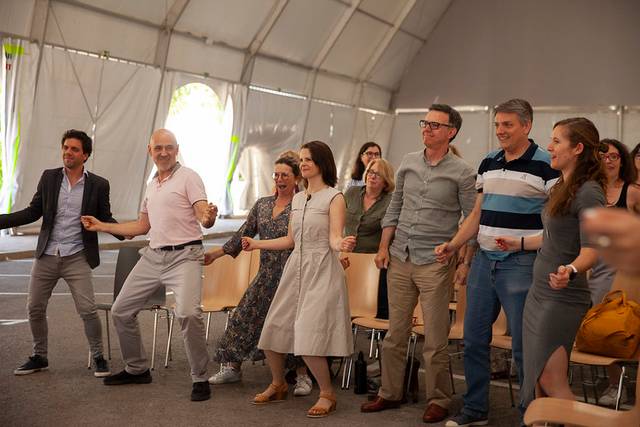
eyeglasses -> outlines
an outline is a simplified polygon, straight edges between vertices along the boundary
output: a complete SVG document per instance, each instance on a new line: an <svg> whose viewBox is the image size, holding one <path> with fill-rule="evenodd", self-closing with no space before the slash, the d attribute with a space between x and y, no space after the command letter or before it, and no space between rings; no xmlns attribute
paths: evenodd
<svg viewBox="0 0 640 427"><path fill-rule="evenodd" d="M371 177L382 178L381 174L377 172L372 170L368 170L367 172L367 176Z"/></svg>
<svg viewBox="0 0 640 427"><path fill-rule="evenodd" d="M419 124L420 128L425 128L429 127L431 131L432 130L437 130L442 126L452 128L450 127L454 127L452 125L438 122L423 120L419 120Z"/></svg>
<svg viewBox="0 0 640 427"><path fill-rule="evenodd" d="M277 172L272 174L273 179L276 180L279 178L281 178L285 179L290 177L292 175L288 173L277 173Z"/></svg>
<svg viewBox="0 0 640 427"><path fill-rule="evenodd" d="M619 154L615 153L599 153L601 159L603 160L616 161L620 160L621 156Z"/></svg>
<svg viewBox="0 0 640 427"><path fill-rule="evenodd" d="M365 151L365 152L361 154L370 158L379 158L381 157L379 152L377 152Z"/></svg>

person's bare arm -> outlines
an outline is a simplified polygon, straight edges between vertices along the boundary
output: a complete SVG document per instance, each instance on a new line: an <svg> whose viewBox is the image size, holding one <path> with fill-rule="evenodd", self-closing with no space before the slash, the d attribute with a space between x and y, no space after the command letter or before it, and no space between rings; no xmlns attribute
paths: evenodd
<svg viewBox="0 0 640 427"><path fill-rule="evenodd" d="M335 251L346 252L350 252L355 248L356 240L356 236L349 236L343 237L343 232L345 223L346 209L345 199L341 194L336 195L330 203L329 212L329 240L331 248Z"/></svg>
<svg viewBox="0 0 640 427"><path fill-rule="evenodd" d="M472 238L478 234L483 196L482 193L479 193L476 199L474 207L470 214L463 222L458 231L451 241L443 243L435 248L436 258L438 262L444 263L459 250L459 248Z"/></svg>
<svg viewBox="0 0 640 427"><path fill-rule="evenodd" d="M150 229L150 225L147 213L140 212L138 220L124 223L117 223L103 222L92 216L81 216L81 221L85 229L90 231L103 232L125 236L134 236L147 234Z"/></svg>

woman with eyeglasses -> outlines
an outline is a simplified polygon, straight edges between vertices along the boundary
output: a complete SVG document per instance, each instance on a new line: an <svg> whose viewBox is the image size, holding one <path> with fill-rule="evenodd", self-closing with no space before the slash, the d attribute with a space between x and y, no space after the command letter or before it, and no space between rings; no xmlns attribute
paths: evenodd
<svg viewBox="0 0 640 427"><path fill-rule="evenodd" d="M364 186L364 177L363 175L366 168L371 161L382 157L382 150L380 146L374 142L370 141L362 145L359 150L358 155L354 162L352 169L351 178L346 187L345 191L353 186Z"/></svg>
<svg viewBox="0 0 640 427"><path fill-rule="evenodd" d="M356 245L353 252L360 253L377 253L382 233L381 223L391 199L391 195L395 189L394 174L393 168L390 163L383 159L373 159L368 165L364 173L364 186L351 186L345 193L345 199L347 207L345 229L345 235L356 235ZM386 273L387 269L381 269L378 294L378 309L377 318L388 319L388 307Z"/></svg>
<svg viewBox="0 0 640 427"><path fill-rule="evenodd" d="M265 352L272 376L271 384L253 399L253 404L262 405L286 400L288 389L284 375L284 354L291 353L302 356L320 386L319 398L306 414L313 418L325 417L336 409L336 396L333 390L327 357L331 356L342 357L349 356L353 350L351 323L345 277L337 252L351 252L355 246L355 236L343 237L346 207L343 195L336 189L337 175L333 154L327 144L320 141L312 141L302 145L300 152L302 177L307 181L306 190L293 197L289 233L282 238L256 240L245 236L242 243L244 250L264 249L275 250L293 250L285 266L279 286L266 318L258 345Z"/></svg>
<svg viewBox="0 0 640 427"><path fill-rule="evenodd" d="M211 384L235 383L241 380L241 365L244 360L263 360L265 355L257 347L258 342L266 316L278 286L284 266L291 252L290 250L277 251L264 249L260 254L260 265L258 273L244 294L229 320L228 326L214 353L214 359L221 364L220 371L208 379ZM209 265L217 259L225 255L236 257L242 250L241 239L246 236L253 237L258 234L264 239L278 238L287 235L292 200L297 190L297 186L300 176L299 159L285 155L275 161L273 177L275 185L275 194L270 196L258 199L249 213L246 221L238 231L220 248L212 249L205 253L205 265ZM296 367L297 375L294 395L307 395L311 393L312 383L302 359L289 357L287 363L291 368Z"/></svg>
<svg viewBox="0 0 640 427"><path fill-rule="evenodd" d="M640 213L640 187L635 184L637 177L637 172L634 166L632 157L624 144L614 139L602 139L601 144L603 150L600 155L607 179L606 190L607 207L627 209L632 212ZM592 305L598 305L611 289L616 272L614 268L606 264L602 258L598 258L597 262L592 268L588 283L591 294ZM618 367L607 368L609 379L609 385L598 400L599 404L606 406L615 406L619 381L620 371Z"/></svg>

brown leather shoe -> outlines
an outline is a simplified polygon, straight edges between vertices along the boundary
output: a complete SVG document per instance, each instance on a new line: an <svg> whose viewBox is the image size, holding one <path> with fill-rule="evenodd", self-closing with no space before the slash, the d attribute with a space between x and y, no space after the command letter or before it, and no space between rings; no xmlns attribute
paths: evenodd
<svg viewBox="0 0 640 427"><path fill-rule="evenodd" d="M377 395L374 400L369 402L365 402L361 407L361 412L367 413L370 412L378 412L383 410L390 409L398 408L400 405L400 401L387 400Z"/></svg>
<svg viewBox="0 0 640 427"><path fill-rule="evenodd" d="M448 410L436 404L432 403L433 404L429 404L423 416L423 422L428 423L434 423L443 421L444 419L448 417Z"/></svg>

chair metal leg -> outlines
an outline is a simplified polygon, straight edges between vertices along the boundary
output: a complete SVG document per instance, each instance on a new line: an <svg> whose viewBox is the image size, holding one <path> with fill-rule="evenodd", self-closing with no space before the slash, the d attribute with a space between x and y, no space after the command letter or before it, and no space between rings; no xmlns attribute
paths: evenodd
<svg viewBox="0 0 640 427"><path fill-rule="evenodd" d="M107 337L107 346L108 360L111 360L111 348L110 335L109 314L110 310L105 310L105 321Z"/></svg>
<svg viewBox="0 0 640 427"><path fill-rule="evenodd" d="M156 308L152 311L154 311L154 321L153 330L152 349L151 366L151 370L155 370L155 352L156 346L157 332L158 314L159 310Z"/></svg>
<svg viewBox="0 0 640 427"><path fill-rule="evenodd" d="M373 347L374 339L376 331L375 329L371 329L371 334L369 352L369 359L373 358Z"/></svg>
<svg viewBox="0 0 640 427"><path fill-rule="evenodd" d="M511 407L515 407L515 403L513 389L511 375L511 355L510 353L507 359L507 372L509 391L511 403Z"/></svg>
<svg viewBox="0 0 640 427"><path fill-rule="evenodd" d="M375 351L375 356L374 354L375 359L378 359L379 357L380 352L379 349L379 343L381 339L381 332L383 331L378 331L376 337L376 343L377 343Z"/></svg>
<svg viewBox="0 0 640 427"><path fill-rule="evenodd" d="M91 365L92 353L90 349L88 353L87 369L91 369Z"/></svg>
<svg viewBox="0 0 640 427"><path fill-rule="evenodd" d="M347 378L346 379L345 389L349 389L350 384L353 365L353 359L354 355L352 354L348 362ZM353 339L354 347L354 351L355 353L357 336L358 328L357 324L354 328L354 341Z"/></svg>
<svg viewBox="0 0 640 427"><path fill-rule="evenodd" d="M227 315L225 323L224 331L226 332L228 328L229 322L231 315L232 311L230 310L228 310L227 313Z"/></svg>
<svg viewBox="0 0 640 427"><path fill-rule="evenodd" d="M596 406L598 403L598 392L597 388L598 376L597 370L595 366L591 366L591 384L594 394L596 401Z"/></svg>
<svg viewBox="0 0 640 427"><path fill-rule="evenodd" d="M618 388L616 397L616 401L615 410L617 411L619 410L622 393L623 380L625 376L625 369L626 371L625 365L622 365L621 368L621 375L620 373ZM636 396L636 400L640 398L640 397Z"/></svg>
<svg viewBox="0 0 640 427"><path fill-rule="evenodd" d="M169 362L171 358L171 343L173 327L174 317L172 314L169 314L168 321L168 331L167 346L165 358L165 368L168 368Z"/></svg>
<svg viewBox="0 0 640 427"><path fill-rule="evenodd" d="M418 339L417 334L412 333L409 338L409 343L408 347L409 361L409 372L407 381L406 396L408 396L411 389L411 384L412 372L414 367L414 363L413 363Z"/></svg>
<svg viewBox="0 0 640 427"><path fill-rule="evenodd" d="M452 368L452 359L451 354L448 354L448 363L449 367L450 381L452 390L452 394L456 394L455 388L453 375Z"/></svg>
<svg viewBox="0 0 640 427"><path fill-rule="evenodd" d="M579 369L581 378L582 387L583 391L584 401L586 403L588 403L588 397L585 380L584 376L584 372L583 365L579 365Z"/></svg>
<svg viewBox="0 0 640 427"><path fill-rule="evenodd" d="M209 342L208 341L210 326L211 321L211 317L212 313L210 312L207 313L207 318L205 334L205 343Z"/></svg>

